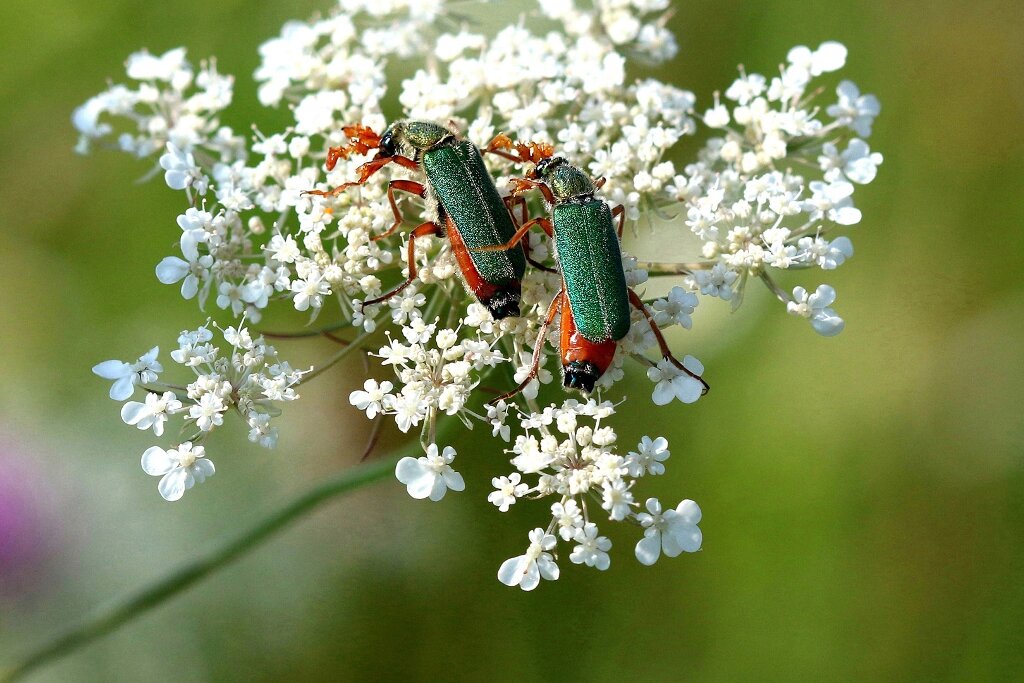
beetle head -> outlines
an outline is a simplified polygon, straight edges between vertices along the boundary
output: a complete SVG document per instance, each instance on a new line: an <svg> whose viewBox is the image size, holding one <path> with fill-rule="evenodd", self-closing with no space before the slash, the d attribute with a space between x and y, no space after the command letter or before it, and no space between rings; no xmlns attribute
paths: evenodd
<svg viewBox="0 0 1024 683"><path fill-rule="evenodd" d="M559 165L565 163L565 158L556 156L550 156L539 160L533 168L528 172L527 177L533 180L543 179L553 169Z"/></svg>

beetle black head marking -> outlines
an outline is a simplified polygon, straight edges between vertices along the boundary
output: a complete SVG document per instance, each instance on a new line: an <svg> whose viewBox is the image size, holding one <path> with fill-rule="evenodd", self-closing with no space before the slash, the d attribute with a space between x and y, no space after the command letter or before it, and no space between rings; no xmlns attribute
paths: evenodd
<svg viewBox="0 0 1024 683"><path fill-rule="evenodd" d="M541 159L532 170L529 175L533 178L543 178L549 171L549 170L565 162L563 157L554 156L542 159Z"/></svg>

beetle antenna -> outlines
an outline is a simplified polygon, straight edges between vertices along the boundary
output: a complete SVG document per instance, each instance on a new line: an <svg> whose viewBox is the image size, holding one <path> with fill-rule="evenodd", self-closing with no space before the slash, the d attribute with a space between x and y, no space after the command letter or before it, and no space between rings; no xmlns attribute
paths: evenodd
<svg viewBox="0 0 1024 683"><path fill-rule="evenodd" d="M484 151L491 152L520 163L536 163L545 158L553 156L554 148L551 144L534 142L524 143L514 142L511 138L503 133L499 133L487 146ZM516 151L515 154L508 153L512 150Z"/></svg>
<svg viewBox="0 0 1024 683"><path fill-rule="evenodd" d="M328 170L333 170L339 159L346 159L353 154L366 154L371 150L379 147L381 139L379 135L370 128L360 124L345 126L342 130L351 142L347 145L329 148L326 163Z"/></svg>

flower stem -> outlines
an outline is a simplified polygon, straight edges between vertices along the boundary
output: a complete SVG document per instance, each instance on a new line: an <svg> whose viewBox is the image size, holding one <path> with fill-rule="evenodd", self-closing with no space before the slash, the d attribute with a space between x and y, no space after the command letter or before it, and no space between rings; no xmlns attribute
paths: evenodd
<svg viewBox="0 0 1024 683"><path fill-rule="evenodd" d="M10 669L0 671L0 681L7 683L17 680L35 669L72 652L113 631L184 591L204 578L255 548L275 533L328 500L384 478L394 471L397 457L385 457L348 469L304 493L225 544L198 557L140 591L101 607L67 632L32 652Z"/></svg>
<svg viewBox="0 0 1024 683"><path fill-rule="evenodd" d="M322 335L339 330L352 327L352 320L346 320L321 328L310 329L294 332L277 332L262 330L258 333L264 337L285 339L290 338L300 338L313 337Z"/></svg>
<svg viewBox="0 0 1024 683"><path fill-rule="evenodd" d="M690 274L696 271L705 270L709 270L714 266L714 262L702 262L684 263L640 261L636 264L641 268L648 271L652 275L683 275Z"/></svg>
<svg viewBox="0 0 1024 683"><path fill-rule="evenodd" d="M762 270L758 274L760 278L768 287L777 298L783 303L788 303L793 299L772 279L768 273Z"/></svg>
<svg viewBox="0 0 1024 683"><path fill-rule="evenodd" d="M322 365L303 375L298 385L307 382L320 374L342 360L353 352L361 350L361 344L373 334L372 332L363 332L326 361Z"/></svg>

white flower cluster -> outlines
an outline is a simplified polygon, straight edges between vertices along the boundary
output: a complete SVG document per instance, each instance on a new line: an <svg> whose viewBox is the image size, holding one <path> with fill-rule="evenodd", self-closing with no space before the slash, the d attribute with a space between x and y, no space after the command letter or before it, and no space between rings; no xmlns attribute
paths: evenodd
<svg viewBox="0 0 1024 683"><path fill-rule="evenodd" d="M637 449L623 456L616 452L617 432L601 421L615 413L613 403L568 399L560 406L552 405L539 412L524 415L521 423L524 433L518 437L510 451L514 473L491 480L495 489L487 498L504 513L520 499L555 498L550 506L551 518L546 528L537 528L529 533L530 544L525 554L508 559L499 567L498 579L507 585L532 591L542 578L554 581L560 574L554 555L558 539L573 545L569 561L603 570L609 568L611 541L600 534L593 516L599 506L611 521L631 521L645 530L635 549L636 558L645 565L653 564L663 552L669 558L701 547L700 509L693 501L685 500L674 510L662 511L661 503L654 497L645 501L646 512L635 512L639 504L632 491L637 480L645 476L663 474L669 454L666 439L643 437Z"/></svg>
<svg viewBox="0 0 1024 683"><path fill-rule="evenodd" d="M293 370L262 337L253 338L246 327L228 327L220 332L230 350L227 355L213 342L214 336L208 324L195 330L182 332L178 338L178 348L170 353L172 360L192 371L195 380L186 385L159 382L162 366L157 360L159 350L156 346L132 364L114 360L105 361L93 367L93 372L104 379L113 380L109 396L119 402L131 398L139 388L145 391L144 401L126 400L121 409L122 421L141 430L151 430L155 436L162 436L168 419L175 415L183 416L182 435L193 433L185 440L168 451L154 445L142 455L142 468L149 474L162 477L158 487L160 494L169 501L179 500L186 490L214 473L213 463L205 457L205 449L201 444L212 430L224 423L225 416L230 412L239 414L249 427L249 440L271 449L278 441L278 430L270 422L280 411L275 403L299 399L295 387L301 382L304 371Z"/></svg>
<svg viewBox="0 0 1024 683"><path fill-rule="evenodd" d="M126 64L127 76L138 84L135 90L119 84L90 100L74 112L73 122L81 134L78 151L83 153L89 150L91 141L105 138L114 132L112 125L100 118L107 113L135 124L117 137L117 146L123 151L139 157L146 157L163 150L169 145L176 150L188 150L201 145L228 160L244 154L245 142L219 123L217 115L231 104L233 92L233 77L218 74L215 62L202 65L197 73L187 61L185 48L177 48L157 57L144 51L131 55ZM183 170L190 172L195 168L194 162L185 164L188 160L181 154ZM200 184L197 191L204 193L204 184Z"/></svg>
<svg viewBox="0 0 1024 683"><path fill-rule="evenodd" d="M402 327L407 344L393 339L375 355L385 365L392 366L403 388L399 394L389 393L394 385L390 382L378 383L371 379L364 384L364 390L352 392L350 402L372 419L378 413L394 415L399 430L406 433L429 415L432 423L438 414L460 415L467 424L474 414L465 408L473 390L479 383L478 374L485 374L505 359L491 348L492 342L477 336L460 338L455 330L446 328L438 331L436 323L427 324L417 316Z"/></svg>
<svg viewBox="0 0 1024 683"><path fill-rule="evenodd" d="M660 62L675 55L676 42L665 26L669 0L596 0L583 8L572 0L538 2L548 32L535 32L526 19L491 36L459 28L441 0L339 0L336 12L309 22L292 21L260 48L259 97L264 106L290 106L294 121L286 130L243 138L219 123L217 116L230 103L232 79L218 74L212 61L195 71L179 48L159 57L140 52L127 62L132 86L114 86L75 111L81 150L107 140L138 157L150 157L170 188L184 193L188 205L176 221L179 250L156 265L156 277L204 307L212 300L223 316L257 325L271 303L332 320L310 334L344 335L348 347L303 377L240 325L223 330L232 353L219 355L207 326L182 336L172 358L196 371L197 381L185 387L160 384L155 349L134 364L107 361L95 371L114 382L110 396L125 401L138 386L149 391L145 402L129 402L121 412L126 422L161 435L168 416L180 413L196 431L171 450L150 449L142 460L146 472L161 476L160 493L172 500L214 471L200 442L232 407L251 424L250 438L268 447L276 440L271 402L297 399L293 387L329 367L350 349L366 349L395 375L389 380L368 379L349 401L371 419L387 416L404 433L417 427L424 455L400 460L395 474L414 497L435 500L466 485L452 466L456 449L437 445L437 425L445 417L489 427L494 438L511 444L512 473L496 478L490 500L504 512L519 499L554 496L551 525L531 532L528 552L501 565L500 580L527 589L557 576L556 538L574 544L569 561L605 569L610 545L589 516L599 505L613 521L633 521L646 530L634 553L644 563L700 548L699 508L689 500L666 512L653 497L641 512L632 492L636 478L665 471L666 440L645 438L637 452L617 456L608 399L629 358L638 361L653 383L652 403L694 403L704 392L701 363L689 355L678 365L665 356L651 324L689 328L701 294L739 302L745 280L758 276L822 334L836 334L844 324L830 307L836 295L830 286L786 295L768 275L768 268L836 267L853 254L847 237L829 238L832 227L860 221L850 198L854 185L871 181L882 158L864 143L879 104L843 81L838 102L825 110L832 122L819 121L810 80L843 66L845 47L795 48L777 79L744 74L702 119L715 133L696 162L679 171L665 156L677 141L698 131L694 94L654 79L627 80L626 59ZM448 240L424 236L409 250L405 226L438 219L432 203L388 196L388 179L423 180L423 173L392 165L361 186L323 196L307 194L351 182L376 150L343 155L324 173L326 150L353 143L342 129L359 124L383 133L382 100L397 95L405 118L445 122L482 148L499 132L523 142L548 143L572 164L604 179L599 195L635 221L649 213L684 206L680 220L704 242L704 260L694 264L640 264L628 254L622 260L628 286L641 287L652 272L686 273L685 285L633 312L632 326L596 387L596 399L540 409L539 391L554 378L545 352L536 377L514 400L482 404L527 377L533 350L559 346L558 321L539 339L545 313L562 284L553 248L540 234L529 237L531 259L549 267L528 269L522 283L521 315L497 321L460 284L458 263ZM500 192L529 169L506 158L485 155ZM396 87L392 61L418 59L419 69ZM414 266L417 277L394 297L365 305L405 280ZM540 217L547 208L531 196L525 214ZM792 164L821 169L813 179L793 173Z"/></svg>
<svg viewBox="0 0 1024 683"><path fill-rule="evenodd" d="M813 83L815 77L843 68L848 50L840 44L828 41L813 51L805 47L792 48L779 75L770 79L757 73L743 74L724 92L729 105L718 100L703 114L703 124L721 133L708 141L697 162L686 167L667 190L687 205L686 224L703 243L702 256L709 261L690 266L688 282L693 290L739 304L746 279L751 275L762 278L792 314L809 319L817 333L830 337L842 331L845 322L829 307L835 299L835 290L823 284L813 296L798 286L791 296L774 283L769 269L819 268L832 271L853 255L853 245L847 236L831 237L836 228L853 225L861 221L861 212L852 205L855 186L873 181L883 156L872 152L863 138L870 136L872 123L881 108L874 95L861 96L853 82L843 81L837 88L838 102L824 109L832 121L822 121L813 100L819 89ZM793 166L820 170L820 176L810 178L792 170Z"/></svg>

